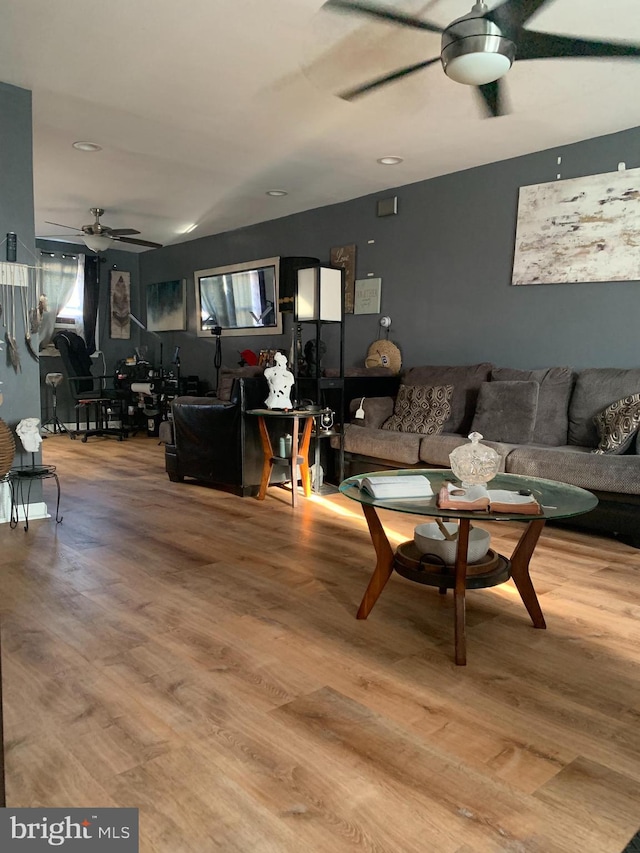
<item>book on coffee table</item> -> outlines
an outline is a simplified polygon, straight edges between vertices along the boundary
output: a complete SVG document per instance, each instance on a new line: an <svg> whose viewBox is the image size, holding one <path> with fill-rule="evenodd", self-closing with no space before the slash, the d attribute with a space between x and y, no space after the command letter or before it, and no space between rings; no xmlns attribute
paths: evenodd
<svg viewBox="0 0 640 853"><path fill-rule="evenodd" d="M449 483L441 488L437 499L438 506L444 509L456 509L468 511L488 511L508 514L517 513L532 515L541 513L541 506L532 494L520 494L519 492L502 489L488 489L482 485L459 487Z"/></svg>
<svg viewBox="0 0 640 853"><path fill-rule="evenodd" d="M434 495L429 479L422 475L412 475L410 476L378 476L364 477L359 484L360 490L365 492L375 499L427 498Z"/></svg>

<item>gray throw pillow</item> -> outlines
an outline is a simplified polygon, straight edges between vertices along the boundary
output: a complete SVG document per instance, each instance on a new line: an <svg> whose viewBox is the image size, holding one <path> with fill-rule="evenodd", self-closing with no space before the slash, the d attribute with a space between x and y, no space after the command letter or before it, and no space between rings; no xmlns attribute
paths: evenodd
<svg viewBox="0 0 640 853"><path fill-rule="evenodd" d="M515 444L527 444L532 442L538 405L539 383L535 381L493 381L484 383L480 389L475 415L473 420L472 431L481 433L486 440Z"/></svg>
<svg viewBox="0 0 640 853"><path fill-rule="evenodd" d="M453 392L453 385L442 386L400 385L394 408L394 414L382 424L382 429L403 432L433 435L440 433L451 414L451 399Z"/></svg>
<svg viewBox="0 0 640 853"><path fill-rule="evenodd" d="M599 446L591 452L598 454L622 454L630 447L640 426L640 392L623 398L611 404L596 415L594 419L599 435Z"/></svg>
<svg viewBox="0 0 640 853"><path fill-rule="evenodd" d="M573 369L569 367L557 367L526 370L499 367L492 369L491 381L536 381L540 383L537 412L532 443L541 445L560 446L567 444L568 426L569 417L568 413L569 401L575 378Z"/></svg>

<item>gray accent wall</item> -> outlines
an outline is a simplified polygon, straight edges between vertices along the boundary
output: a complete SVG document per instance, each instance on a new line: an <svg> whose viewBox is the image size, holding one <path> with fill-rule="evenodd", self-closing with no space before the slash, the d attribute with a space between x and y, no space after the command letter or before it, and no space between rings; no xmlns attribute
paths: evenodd
<svg viewBox="0 0 640 853"><path fill-rule="evenodd" d="M377 322L382 314L392 316L391 339L401 347L404 367L422 364L464 364L487 360L502 366L529 368L555 365L628 367L640 365L637 332L640 309L640 284L636 281L515 287L510 284L513 259L519 186L554 181L559 172L564 179L616 170L621 160L630 169L640 167L640 127L452 174L233 231L140 254L140 285L177 278L187 279L189 330L184 333L166 333L165 353L181 345L182 375L197 374L214 384L213 340L195 337L194 270L276 255L310 255L329 262L330 247L353 243L357 244L357 277L366 278L370 273L382 279L381 315L348 315L345 321L345 365L362 365L369 345L383 334ZM223 338L223 365L236 366L240 350L278 347L289 350L291 323L287 322L282 337ZM381 218L376 217L377 200L392 195L398 195L398 215ZM402 165L394 167L401 185Z"/></svg>
<svg viewBox="0 0 640 853"><path fill-rule="evenodd" d="M31 91L0 83L0 199L0 240L4 241L8 231L17 233L17 263L35 265L32 141ZM27 417L40 417L39 371L37 362L29 355L25 343L25 331L21 307L21 290L15 287L16 309L16 339L21 361L21 370L17 373L9 360L5 336L5 326L1 325L0 332L3 343L3 352L0 356L0 379L4 383L0 387L4 400L0 410L0 417L14 430L19 421ZM17 453L14 465L31 464L31 455L23 451L20 441L16 438ZM31 495L32 502L40 500L41 491L38 484ZM0 248L0 260L6 261L6 242ZM40 460L40 454L36 454L36 465ZM3 305L3 314L10 307Z"/></svg>

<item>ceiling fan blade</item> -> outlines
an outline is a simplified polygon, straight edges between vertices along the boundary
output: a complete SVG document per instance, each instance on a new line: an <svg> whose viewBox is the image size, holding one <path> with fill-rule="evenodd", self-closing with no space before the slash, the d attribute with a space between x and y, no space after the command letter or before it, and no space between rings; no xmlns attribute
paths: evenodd
<svg viewBox="0 0 640 853"><path fill-rule="evenodd" d="M504 99L504 87L499 79L498 80L476 87L482 98L484 107L488 112L488 117L497 117L506 114Z"/></svg>
<svg viewBox="0 0 640 853"><path fill-rule="evenodd" d="M132 235L140 234L141 232L135 229L127 228L117 228L113 229L109 229L109 233L113 236L117 236Z"/></svg>
<svg viewBox="0 0 640 853"><path fill-rule="evenodd" d="M437 25L421 19L406 15L401 14L392 9L382 7L357 0L328 0L323 7L350 12L359 13L405 26L425 30L436 33L442 33L442 28Z"/></svg>
<svg viewBox="0 0 640 853"><path fill-rule="evenodd" d="M516 60L523 60L551 58L640 57L640 46L630 44L611 42L603 42L545 33L523 30L520 35L518 40Z"/></svg>
<svg viewBox="0 0 640 853"><path fill-rule="evenodd" d="M379 87L412 74L440 60L439 56L411 66L409 66L362 85L338 94L338 96L343 99L349 101L353 100Z"/></svg>
<svg viewBox="0 0 640 853"><path fill-rule="evenodd" d="M488 12L484 17L498 25L504 33L513 35L520 28L542 7L547 4L551 0L507 0Z"/></svg>
<svg viewBox="0 0 640 853"><path fill-rule="evenodd" d="M50 224L58 227L62 227L71 229L75 231L80 231L81 229L75 226L70 226L63 224L49 221L45 221L46 224Z"/></svg>
<svg viewBox="0 0 640 853"><path fill-rule="evenodd" d="M139 239L134 239L126 237L114 236L114 241L127 243L137 245L145 246L153 248L162 248L163 244L158 243L150 241Z"/></svg>

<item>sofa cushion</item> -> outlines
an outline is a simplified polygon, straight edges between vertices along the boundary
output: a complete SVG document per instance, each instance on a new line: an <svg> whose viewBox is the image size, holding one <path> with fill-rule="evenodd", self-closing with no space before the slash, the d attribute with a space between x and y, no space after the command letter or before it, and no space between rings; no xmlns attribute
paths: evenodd
<svg viewBox="0 0 640 853"><path fill-rule="evenodd" d="M463 436L447 433L422 437L420 444L419 461L434 467L451 468L449 454L459 446L470 443ZM500 471L505 471L505 460L508 454L514 449L516 445L497 442L483 441L483 443L493 448L499 455L501 459Z"/></svg>
<svg viewBox="0 0 640 853"><path fill-rule="evenodd" d="M475 410L478 392L481 384L489 379L492 367L491 363L480 363L472 365L452 366L424 365L412 368L405 373L402 380L404 384L432 386L443 385L453 385L454 389L451 401L451 416L446 425L446 432L463 434L465 436L469 434Z"/></svg>
<svg viewBox="0 0 640 853"><path fill-rule="evenodd" d="M611 368L589 368L579 371L569 407L569 429L568 444L593 448L598 446L599 440L597 428L594 422L595 416L606 407L617 400L633 394L640 393L640 368L621 369Z"/></svg>
<svg viewBox="0 0 640 853"><path fill-rule="evenodd" d="M538 403L539 383L535 381L493 381L482 384L479 392L476 411L473 421L472 430L480 433L486 439L516 444L526 444L532 442Z"/></svg>
<svg viewBox="0 0 640 853"><path fill-rule="evenodd" d="M394 401L393 397L388 396L386 397L373 397L357 398L351 401L349 406L352 422L357 425L375 428L380 428L385 421L393 414L394 406ZM355 413L359 407L361 402L366 417L360 419L355 417Z"/></svg>
<svg viewBox="0 0 640 853"><path fill-rule="evenodd" d="M561 447L554 447L529 445L515 448L506 458L506 473L511 473L563 482L590 490L636 495L640 493L640 455L597 455L592 452L593 448L572 445Z"/></svg>
<svg viewBox="0 0 640 853"><path fill-rule="evenodd" d="M608 406L596 415L595 420L600 439L598 448L592 452L598 454L622 454L631 446L640 425L640 394L633 394L615 402Z"/></svg>
<svg viewBox="0 0 640 853"><path fill-rule="evenodd" d="M443 386L400 385L394 407L394 413L382 425L382 429L386 430L433 435L441 432L451 413L451 407L450 402L454 386L449 385Z"/></svg>
<svg viewBox="0 0 640 853"><path fill-rule="evenodd" d="M419 459L419 449L422 436L414 433L403 433L366 427L362 427L351 424L345 427L344 440L344 451L352 453L372 457L382 460L388 460L399 465L415 465Z"/></svg>
<svg viewBox="0 0 640 853"><path fill-rule="evenodd" d="M571 367L554 367L534 370L522 370L510 368L493 368L491 375L491 381L536 381L540 384L537 412L532 441L536 444L545 445L566 445L568 432L568 406L575 379L575 374Z"/></svg>
<svg viewBox="0 0 640 853"><path fill-rule="evenodd" d="M393 377L397 375L389 368L380 366L381 367L345 367L343 375L346 378L363 377L367 378L374 377ZM330 378L341 378L340 369L336 367L323 368L323 376Z"/></svg>

